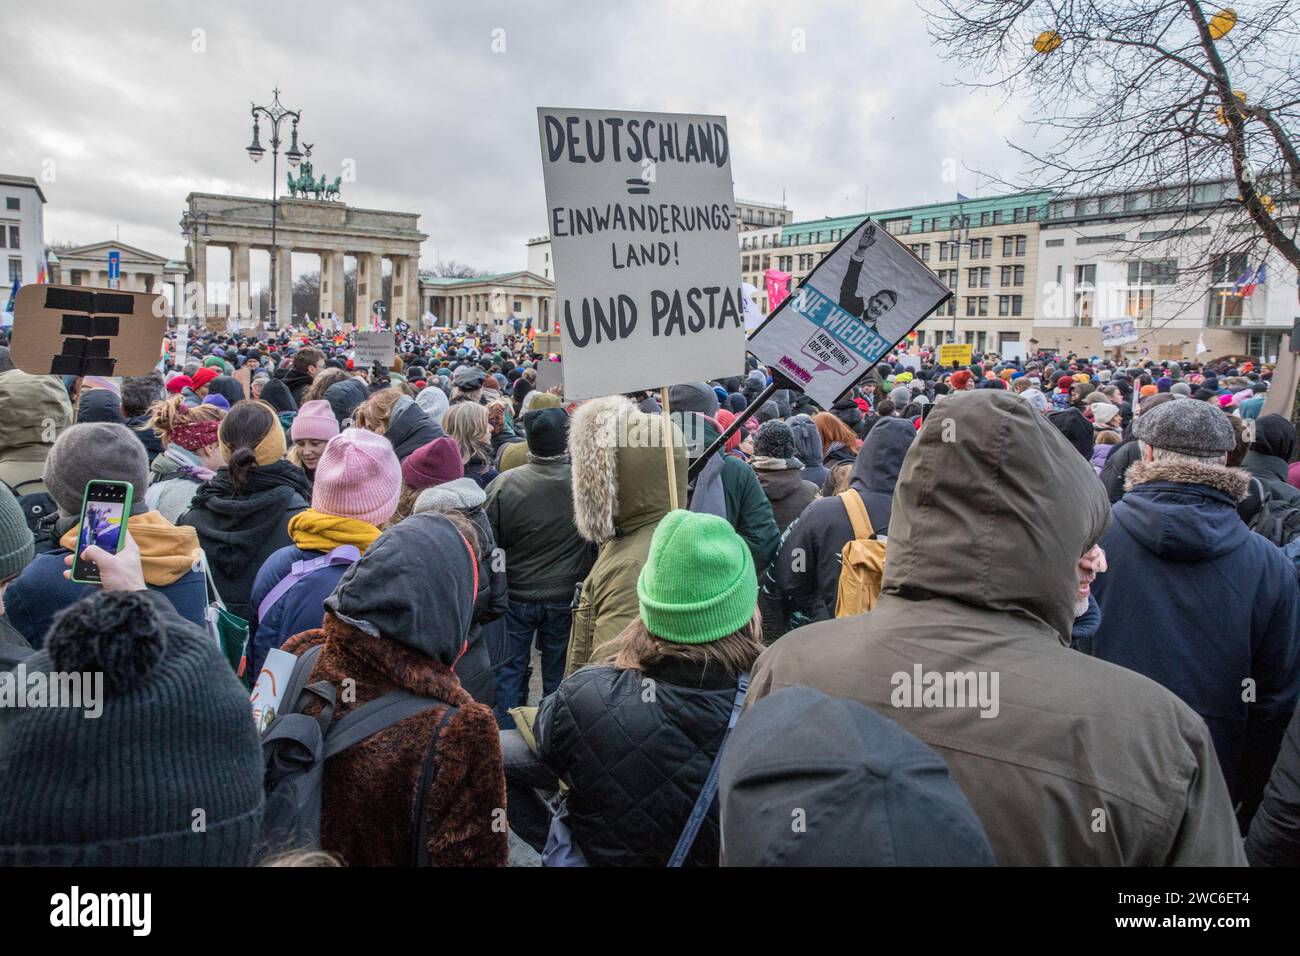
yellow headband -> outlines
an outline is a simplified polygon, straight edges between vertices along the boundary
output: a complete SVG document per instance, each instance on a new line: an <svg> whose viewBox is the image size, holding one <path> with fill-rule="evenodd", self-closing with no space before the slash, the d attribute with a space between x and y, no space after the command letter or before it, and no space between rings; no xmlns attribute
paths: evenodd
<svg viewBox="0 0 1300 956"><path fill-rule="evenodd" d="M283 428L275 411L270 405L264 402L256 402L272 414L273 425L253 449L254 454L257 465L262 466L268 465L284 457L287 449ZM234 452L224 440L220 440L220 447L224 458L229 461Z"/></svg>

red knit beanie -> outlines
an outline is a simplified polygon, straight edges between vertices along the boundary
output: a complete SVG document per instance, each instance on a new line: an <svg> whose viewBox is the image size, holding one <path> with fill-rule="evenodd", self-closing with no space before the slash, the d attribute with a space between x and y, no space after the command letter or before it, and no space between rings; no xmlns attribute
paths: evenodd
<svg viewBox="0 0 1300 956"><path fill-rule="evenodd" d="M455 440L444 435L422 446L406 457L401 466L403 480L409 489L422 490L464 477L464 467L459 448Z"/></svg>

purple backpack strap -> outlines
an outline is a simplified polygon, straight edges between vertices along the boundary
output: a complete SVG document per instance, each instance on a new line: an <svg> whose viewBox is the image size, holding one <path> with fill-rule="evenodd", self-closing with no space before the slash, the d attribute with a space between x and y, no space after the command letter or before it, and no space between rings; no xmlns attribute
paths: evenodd
<svg viewBox="0 0 1300 956"><path fill-rule="evenodd" d="M361 557L360 552L354 545L342 545L317 558L295 561L290 570L265 597L258 608L258 622L265 620L269 612L288 591L303 578L327 567L353 564Z"/></svg>

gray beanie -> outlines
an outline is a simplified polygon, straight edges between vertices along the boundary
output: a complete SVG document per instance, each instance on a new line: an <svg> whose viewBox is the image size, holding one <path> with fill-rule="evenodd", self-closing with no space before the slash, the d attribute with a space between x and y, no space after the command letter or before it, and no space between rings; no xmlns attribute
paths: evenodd
<svg viewBox="0 0 1300 956"><path fill-rule="evenodd" d="M73 426L60 435L50 450L45 465L44 482L64 518L80 514L86 484L92 480L108 480L130 482L134 487L131 515L142 514L150 510L144 500L149 480L149 465L145 448L139 437L124 425L113 423L81 423Z"/></svg>
<svg viewBox="0 0 1300 956"><path fill-rule="evenodd" d="M1182 381L1178 381L1171 385L1170 390L1171 394L1178 396L1190 397L1192 393L1190 385Z"/></svg>
<svg viewBox="0 0 1300 956"><path fill-rule="evenodd" d="M259 841L264 806L262 753L245 690L205 630L180 618L165 597L150 591L117 592L92 589L90 596L68 607L54 620L43 649L24 661L28 673L95 674L80 706L27 707L0 711L0 764L9 779L23 784L0 787L0 866L245 866L251 863Z"/></svg>
<svg viewBox="0 0 1300 956"><path fill-rule="evenodd" d="M34 558L34 538L26 523L21 507L7 486L0 482L0 582L16 576Z"/></svg>
<svg viewBox="0 0 1300 956"><path fill-rule="evenodd" d="M905 386L896 386L889 394L889 398L895 405L899 409L905 408L911 401L911 391Z"/></svg>
<svg viewBox="0 0 1300 956"><path fill-rule="evenodd" d="M682 413L695 412L711 418L716 416L720 408L717 396L712 387L704 382L691 382L672 386L669 390L669 400L672 413Z"/></svg>
<svg viewBox="0 0 1300 956"><path fill-rule="evenodd" d="M1198 458L1210 458L1233 450L1236 444L1234 429L1222 411L1206 403L1189 401L1168 401L1138 415L1133 430L1135 437L1154 447Z"/></svg>
<svg viewBox="0 0 1300 956"><path fill-rule="evenodd" d="M786 460L795 457L793 434L790 428L783 422L772 420L763 423L758 430L753 444L755 456Z"/></svg>

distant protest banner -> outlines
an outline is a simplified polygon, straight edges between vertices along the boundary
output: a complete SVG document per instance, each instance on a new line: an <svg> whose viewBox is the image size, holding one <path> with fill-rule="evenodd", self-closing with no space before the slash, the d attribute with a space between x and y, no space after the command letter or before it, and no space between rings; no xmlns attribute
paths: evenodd
<svg viewBox="0 0 1300 956"><path fill-rule="evenodd" d="M1137 341L1139 337L1136 328L1135 321L1131 318L1104 321L1100 324L1103 347L1115 347Z"/></svg>
<svg viewBox="0 0 1300 956"><path fill-rule="evenodd" d="M724 116L538 108L538 124L557 292L556 312L563 338L565 398L579 399L742 373L744 366L743 294L741 288L729 140Z"/></svg>
<svg viewBox="0 0 1300 956"><path fill-rule="evenodd" d="M901 243L872 221L866 220L839 244L751 337L747 348L764 364L777 370L827 409L934 309L953 293Z"/></svg>
<svg viewBox="0 0 1300 956"><path fill-rule="evenodd" d="M973 359L973 345L969 343L942 343L939 348L939 365L950 368L953 364L964 365L970 365Z"/></svg>
<svg viewBox="0 0 1300 956"><path fill-rule="evenodd" d="M356 368L368 368L377 363L384 368L388 368L392 365L396 352L396 337L394 332L370 331L356 332L354 364Z"/></svg>

